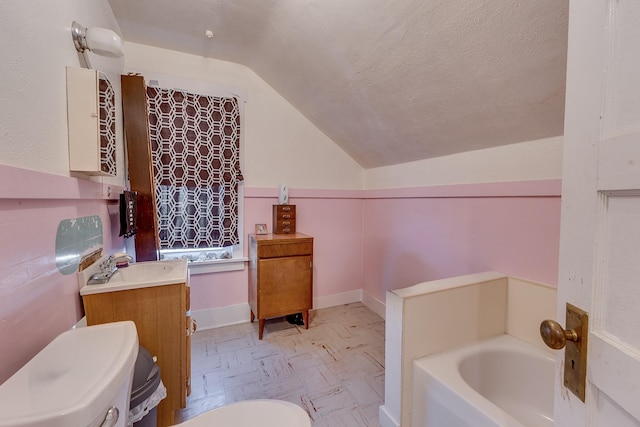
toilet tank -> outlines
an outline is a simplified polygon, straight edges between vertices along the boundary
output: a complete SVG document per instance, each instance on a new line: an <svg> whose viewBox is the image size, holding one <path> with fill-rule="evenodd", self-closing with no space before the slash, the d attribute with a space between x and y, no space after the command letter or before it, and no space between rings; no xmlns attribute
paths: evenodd
<svg viewBox="0 0 640 427"><path fill-rule="evenodd" d="M66 427L101 426L110 408L116 408L118 419L111 426L126 427L133 372L138 350L138 339L135 325L131 320L75 329L64 332L57 337L16 373L0 386L0 427Z"/></svg>

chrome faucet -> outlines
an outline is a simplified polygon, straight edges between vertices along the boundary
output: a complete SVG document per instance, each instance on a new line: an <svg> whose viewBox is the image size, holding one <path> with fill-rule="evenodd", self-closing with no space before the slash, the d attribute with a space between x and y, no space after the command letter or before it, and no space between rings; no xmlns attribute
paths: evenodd
<svg viewBox="0 0 640 427"><path fill-rule="evenodd" d="M125 261L130 263L134 262L133 257L127 254L120 254L117 257L113 255L111 257L114 264L114 265L118 263L118 262Z"/></svg>
<svg viewBox="0 0 640 427"><path fill-rule="evenodd" d="M122 261L133 262L133 259L130 255L124 254L117 257L113 255L110 256L100 264L100 272L92 275L88 281L86 285L102 284L107 283L111 278L118 270L117 263Z"/></svg>

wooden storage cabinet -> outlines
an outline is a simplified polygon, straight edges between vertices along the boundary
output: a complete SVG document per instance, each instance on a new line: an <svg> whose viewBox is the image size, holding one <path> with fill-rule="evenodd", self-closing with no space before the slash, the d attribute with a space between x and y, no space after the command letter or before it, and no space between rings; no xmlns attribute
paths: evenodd
<svg viewBox="0 0 640 427"><path fill-rule="evenodd" d="M158 427L174 425L174 411L186 406L187 391L190 386L190 337L191 329L189 313L189 287L187 283L175 284L83 295L87 324L92 325L132 319L136 325L140 344L148 350L152 355L157 357L157 363L160 368L162 381L167 389L167 397L161 401L158 407Z"/></svg>
<svg viewBox="0 0 640 427"><path fill-rule="evenodd" d="M156 201L153 166L146 99L146 86L143 75L122 75L121 80L123 119L123 125L126 142L126 148L130 189L138 194L136 215L137 223L137 231L135 239L135 250L137 262L158 260L158 254L160 246L158 231L158 217L155 212Z"/></svg>
<svg viewBox="0 0 640 427"><path fill-rule="evenodd" d="M312 307L313 237L298 233L288 235L249 235L250 244L249 251L250 264L249 269L249 302L251 310L251 321L258 317L259 325L259 339L262 339L265 322L267 318L283 316L302 312L305 328L309 326L309 311Z"/></svg>

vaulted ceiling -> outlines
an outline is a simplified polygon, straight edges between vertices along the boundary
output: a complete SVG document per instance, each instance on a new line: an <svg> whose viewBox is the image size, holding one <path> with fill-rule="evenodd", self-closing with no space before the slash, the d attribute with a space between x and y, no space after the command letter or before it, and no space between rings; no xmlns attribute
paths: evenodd
<svg viewBox="0 0 640 427"><path fill-rule="evenodd" d="M243 64L253 70L365 168L397 164L416 160L561 135L563 131L568 9L568 0L169 0L109 0L125 40ZM213 38L206 38L205 30L213 31Z"/></svg>

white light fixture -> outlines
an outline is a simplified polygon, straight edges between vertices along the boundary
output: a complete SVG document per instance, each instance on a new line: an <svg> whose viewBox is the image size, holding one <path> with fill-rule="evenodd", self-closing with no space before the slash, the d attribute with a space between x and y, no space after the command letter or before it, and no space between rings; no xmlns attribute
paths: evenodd
<svg viewBox="0 0 640 427"><path fill-rule="evenodd" d="M124 54L124 43L120 36L113 31L103 28L97 27L85 28L73 20L71 29L72 37L76 50L81 53L85 54L87 50L99 55L115 58L120 57Z"/></svg>

